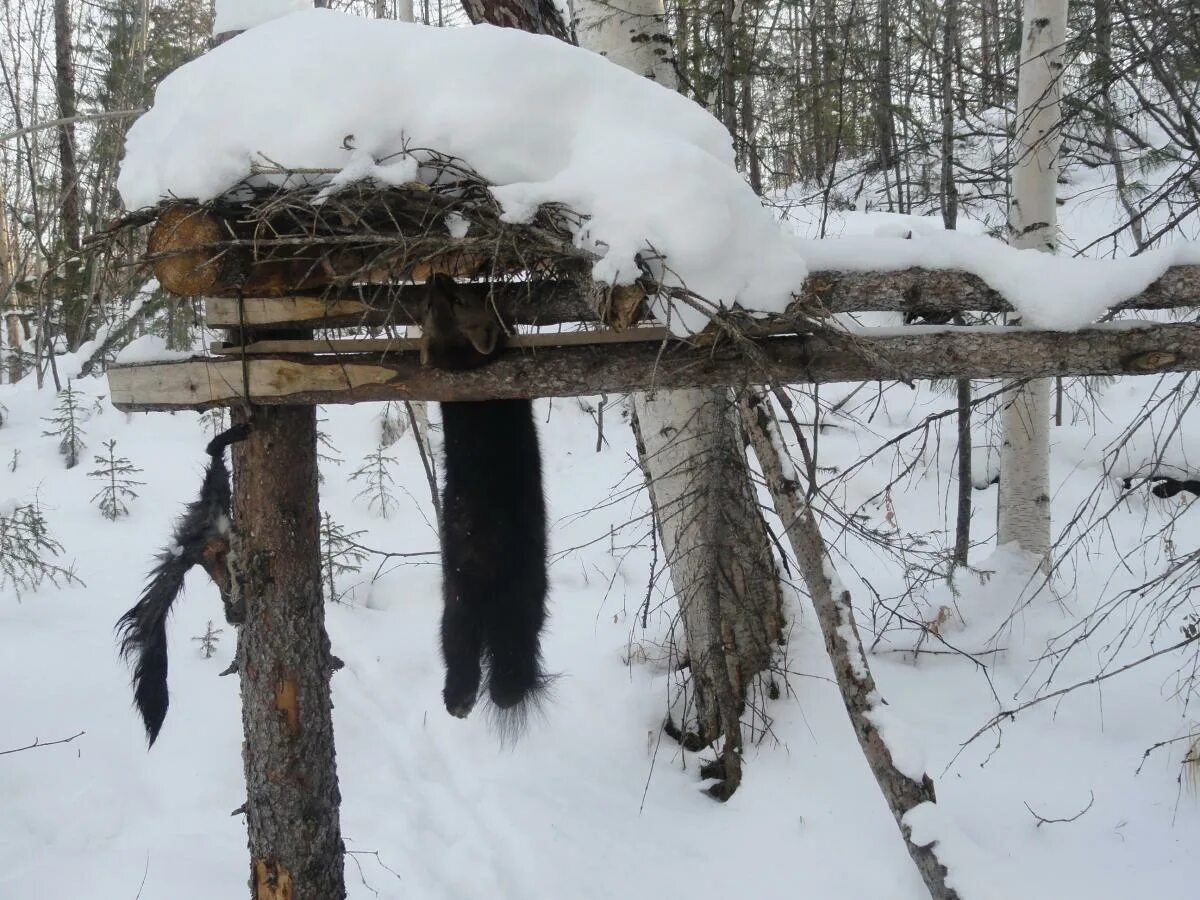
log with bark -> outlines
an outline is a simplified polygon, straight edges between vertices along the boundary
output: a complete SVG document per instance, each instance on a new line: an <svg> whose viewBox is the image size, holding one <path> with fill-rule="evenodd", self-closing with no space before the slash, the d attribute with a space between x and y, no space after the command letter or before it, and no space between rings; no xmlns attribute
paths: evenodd
<svg viewBox="0 0 1200 900"><path fill-rule="evenodd" d="M1116 324L1067 333L993 327L950 328L918 326L874 336L868 330L849 334L835 345L829 336L806 335L747 340L751 355L743 344L692 344L676 341L508 349L486 368L459 373L423 368L414 349L396 353L280 354L281 343L268 344L274 355L247 354L245 360L230 357L112 366L108 372L113 404L123 410L205 409L240 402L246 382L255 404L348 403L387 400L471 400L579 396L606 393L764 383L819 383L852 381L1143 374L1200 369L1200 324ZM311 351L319 342L300 345Z"/></svg>

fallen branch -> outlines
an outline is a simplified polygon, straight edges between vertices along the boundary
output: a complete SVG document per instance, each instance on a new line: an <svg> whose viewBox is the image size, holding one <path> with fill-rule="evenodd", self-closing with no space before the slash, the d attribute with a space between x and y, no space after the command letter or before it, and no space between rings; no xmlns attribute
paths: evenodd
<svg viewBox="0 0 1200 900"><path fill-rule="evenodd" d="M1047 818L1042 816L1030 807L1028 803L1024 803L1025 807L1037 821L1036 827L1040 828L1043 824L1068 823L1073 822L1079 819L1091 809L1094 803L1094 792L1089 791L1090 797L1088 804L1079 812L1072 816L1064 818Z"/></svg>
<svg viewBox="0 0 1200 900"><path fill-rule="evenodd" d="M7 755L34 749L69 743L84 735L87 732L81 731L69 737L51 741L43 742L35 738L34 742L25 746L7 750L0 751L0 756Z"/></svg>
<svg viewBox="0 0 1200 900"><path fill-rule="evenodd" d="M922 846L915 843L905 818L910 811L924 803L936 803L935 786L927 774L918 781L897 769L889 749L872 718L881 700L871 673L855 621L849 592L834 586L832 569L816 519L798 481L788 475L779 450L780 441L767 396L750 392L741 402L742 420L787 535L811 599L844 704L860 746L901 833L909 853L934 900L957 900L959 894L946 884L947 870L937 857L932 844Z"/></svg>

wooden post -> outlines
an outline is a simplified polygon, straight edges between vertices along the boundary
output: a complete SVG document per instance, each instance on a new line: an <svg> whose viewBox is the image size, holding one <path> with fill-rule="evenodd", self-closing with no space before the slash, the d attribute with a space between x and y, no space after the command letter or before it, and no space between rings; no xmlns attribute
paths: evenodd
<svg viewBox="0 0 1200 900"><path fill-rule="evenodd" d="M241 628L237 657L243 705L246 811L251 861L252 900L341 900L344 896L344 850L341 833L329 680L333 665L325 627L320 572L316 413L314 406L255 407L248 439L234 450L234 604L244 604L245 621Z"/></svg>

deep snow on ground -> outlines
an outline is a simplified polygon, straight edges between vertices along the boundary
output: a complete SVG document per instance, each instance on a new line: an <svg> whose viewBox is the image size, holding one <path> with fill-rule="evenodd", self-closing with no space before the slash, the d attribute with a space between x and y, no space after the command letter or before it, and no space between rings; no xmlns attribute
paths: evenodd
<svg viewBox="0 0 1200 900"><path fill-rule="evenodd" d="M660 647L671 622L665 577L657 572L648 630L640 628L652 557L632 440L616 406L606 409L602 447L596 451L595 398L538 403L552 530L552 615L544 652L558 678L552 700L517 746L503 746L483 716L454 721L441 708L437 626L440 604L437 556L368 564L339 583L347 602L327 606L332 643L347 666L332 678L348 882L352 898L595 898L660 896L912 900L926 895L851 733L806 599L790 590L786 696L769 704L770 733L748 749L745 782L729 803L719 807L700 792L699 755L680 752L659 730L673 687ZM1112 898L1194 895L1191 864L1200 834L1200 800L1180 776L1186 742L1156 751L1136 775L1148 746L1195 731L1197 718L1177 694L1187 657L1172 655L1025 713L961 751L959 746L999 710L1033 696L1049 671L1036 661L1050 640L1106 599L1168 565L1162 540L1135 551L1139 536L1159 529L1190 495L1159 501L1142 488L1122 501L1119 480L1162 458L1164 471L1193 473L1200 423L1193 414L1180 430L1143 428L1111 460L1104 451L1166 385L1141 377L1107 385L1093 403L1071 379L1066 425L1052 431L1054 515L1059 528L1096 489L1112 526L1075 550L1053 597L1024 598L1028 580L1019 558L993 548L995 487L975 492L973 573L924 588L902 611L930 622L948 608L942 635L989 666L986 674L962 656L911 652L917 631L888 629L869 658L887 707L885 733L903 759L920 761L937 783L940 810L928 829L964 898ZM227 626L213 659L202 659L193 637L223 624L216 590L196 571L171 623L171 710L154 752L147 753L111 625L134 601L175 516L198 489L211 422L195 413L122 415L107 403L103 378L77 381L91 411L84 462L67 472L44 431L56 398L31 384L0 385L0 513L36 499L85 585L0 593L0 750L86 731L75 742L0 757L0 899L41 900L68 884L97 900L206 900L243 895L247 866L243 821L229 815L243 800L237 679L216 677L232 658L234 637ZM391 447L399 507L388 521L371 513L348 476L378 443L380 404L323 409L324 428L344 461L323 463L322 507L370 548L398 552L437 551L428 488L410 434ZM897 542L927 535L940 542L953 515L954 420L946 419L923 464L877 498L903 463L885 453L832 489L833 499ZM842 470L953 400L945 387L822 386L825 406L853 396L820 433L819 462ZM825 518L838 572L853 592L867 645L890 614L871 597L893 597L904 587L900 567ZM92 505L91 455L109 438L145 472L130 517L112 525ZM1105 232L1117 212L1103 178L1072 172L1064 189L1064 246L1082 246ZM829 233L898 244L942 241L933 219L835 214ZM1131 616L1128 607L1058 669L1051 689L1090 678L1108 658L1105 647ZM1185 602L1154 632L1141 627L1109 669L1174 642L1194 605ZM997 466L985 424L974 437L976 479L984 485ZM1200 509L1184 509L1172 536L1176 555L1191 550ZM151 359L159 350L148 340L130 352ZM1182 401L1161 410L1157 423L1171 422ZM1080 818L1040 827L1030 808L1045 818Z"/></svg>
<svg viewBox="0 0 1200 900"><path fill-rule="evenodd" d="M328 608L333 647L348 665L333 678L344 831L355 856L347 863L351 895L424 898L661 896L793 898L919 898L923 890L850 732L807 605L792 595L788 695L770 705L771 734L749 750L745 784L724 807L701 795L697 756L682 753L657 731L672 687L656 647L669 625L664 611L639 628L651 559L628 430L610 407L600 453L588 401L539 402L552 527L553 612L545 651L550 667L562 673L543 717L515 747L502 746L481 715L460 723L440 707L439 574L436 564L388 566L371 582L378 561L341 583L353 596ZM66 472L43 430L55 396L28 383L0 387L10 417L0 431L0 463L20 449L19 467L0 476L0 506L37 499L86 586L0 594L0 749L87 731L71 744L0 757L0 898L34 900L52 884L86 885L89 898L141 897L183 899L240 896L247 870L242 820L228 814L243 802L237 680L217 677L234 652L228 628L213 659L202 659L192 638L221 616L215 589L196 572L172 622L171 709L158 745L148 754L113 640L112 623L132 602L173 518L197 488L209 429L197 413L122 415L107 404L103 379L84 379L89 452L109 437L146 472L130 518L110 525L88 501L97 487L86 463ZM1192 723L1171 693L1181 657L1168 658L1025 714L954 758L960 744L998 709L984 677L962 657L894 652L911 646L914 632L889 632L870 660L889 707L888 737L909 757L923 758L938 787L942 818L934 826L955 882L968 898L1188 896L1194 879L1186 863L1200 835L1199 801L1179 784L1181 745L1156 753L1139 776L1134 773L1149 744L1186 733ZM1116 552L1182 502L1137 495L1113 514L1113 539L1078 561L1078 580L1059 602L1041 598L1004 627L1024 582L1016 560L981 545L972 560L995 573L987 583L961 575L957 599L943 586L927 591L918 608L931 617L942 603L955 609L943 633L956 646L975 651L1004 647L986 659L998 697L1010 705L1047 638L1092 604L1116 565ZM393 447L400 507L387 522L370 514L347 476L378 440L378 405L325 409L323 427L346 462L324 465L323 507L371 548L408 552L437 549L427 490L410 434ZM1058 520L1101 478L1102 448L1153 389L1152 379L1129 379L1107 390L1098 418L1056 428L1053 482ZM857 419L834 416L820 441L822 463L843 466L947 402L933 389L892 388L869 423L874 387ZM907 536L937 529L948 513L954 450L947 431L927 467L863 510L870 524ZM844 554L885 595L898 589L899 571L854 540L840 537L837 563L858 601L864 630L871 624L869 594L839 555ZM834 493L840 502L857 507L887 479L895 461L883 456ZM1101 641L1067 659L1055 686L1092 675ZM994 515L994 489L977 492L976 535L984 539ZM1132 556L1126 582L1163 564L1152 553ZM1079 821L1038 827L1026 804L1048 819L1073 815L1095 800ZM1150 456L1145 439L1119 465L1130 471ZM1176 439L1172 458L1184 465L1194 426ZM834 402L852 389L827 388L822 397ZM1187 547L1189 510L1175 539Z"/></svg>

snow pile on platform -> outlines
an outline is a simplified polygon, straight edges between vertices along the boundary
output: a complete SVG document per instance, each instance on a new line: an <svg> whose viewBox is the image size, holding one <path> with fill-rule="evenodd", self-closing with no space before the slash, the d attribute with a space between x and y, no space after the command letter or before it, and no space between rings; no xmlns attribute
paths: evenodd
<svg viewBox="0 0 1200 900"><path fill-rule="evenodd" d="M233 39L173 73L159 86L153 109L130 128L119 187L127 207L149 206L168 196L206 200L218 196L249 175L253 164L339 169L362 165L361 152L383 162L407 149L428 148L460 157L491 183L510 220L525 221L541 203L559 202L589 217L574 239L601 256L594 273L599 280L626 284L638 276L635 254L665 256L668 283L682 284L705 298L765 310L781 310L807 274L799 243L780 228L736 171L729 135L716 119L687 99L591 53L550 38L485 26L447 30L315 10L271 20ZM687 328L703 325L703 315L678 308Z"/></svg>

